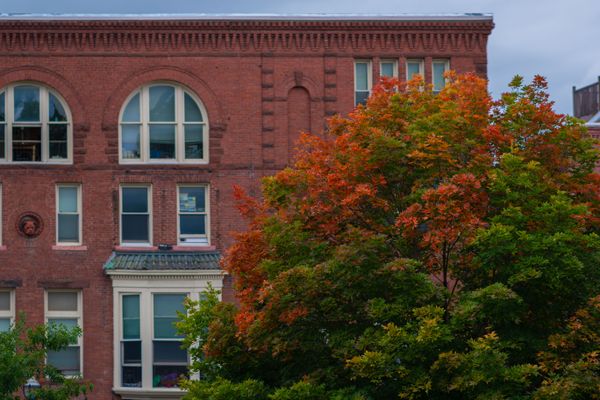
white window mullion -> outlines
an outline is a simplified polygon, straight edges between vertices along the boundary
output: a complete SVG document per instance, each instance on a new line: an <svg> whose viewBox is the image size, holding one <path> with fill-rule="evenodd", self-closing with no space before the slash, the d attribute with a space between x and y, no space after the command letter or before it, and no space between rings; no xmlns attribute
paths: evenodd
<svg viewBox="0 0 600 400"><path fill-rule="evenodd" d="M41 129L41 161L46 163L49 159L49 138L48 115L48 108L49 104L48 93L45 87L40 87L40 101L39 106Z"/></svg>
<svg viewBox="0 0 600 400"><path fill-rule="evenodd" d="M176 110L176 158L178 162L185 161L185 141L184 137L185 133L184 126L185 112L185 106L184 91L179 87L175 87L176 93L176 104L175 102Z"/></svg>
<svg viewBox="0 0 600 400"><path fill-rule="evenodd" d="M153 315L152 296L150 292L145 291L140 294L140 318L141 330L140 334L142 341L142 388L147 389L152 389L153 374L152 367L153 353L152 355L153 325Z"/></svg>
<svg viewBox="0 0 600 400"><path fill-rule="evenodd" d="M9 86L6 91L6 97L5 101L6 111L5 117L6 123L6 131L5 135L6 145L6 161L8 162L12 161L12 154L13 128L12 128L14 121L14 104L13 87Z"/></svg>

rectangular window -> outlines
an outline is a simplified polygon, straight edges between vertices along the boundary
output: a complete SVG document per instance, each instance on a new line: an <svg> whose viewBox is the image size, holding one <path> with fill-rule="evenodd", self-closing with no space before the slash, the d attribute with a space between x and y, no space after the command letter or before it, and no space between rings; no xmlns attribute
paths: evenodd
<svg viewBox="0 0 600 400"><path fill-rule="evenodd" d="M383 77L389 77L387 78L397 77L397 74L398 68L396 60L381 60L380 65L380 76Z"/></svg>
<svg viewBox="0 0 600 400"><path fill-rule="evenodd" d="M57 243L67 245L76 245L81 244L81 189L80 185L61 184L57 186L57 234Z"/></svg>
<svg viewBox="0 0 600 400"><path fill-rule="evenodd" d="M188 294L177 293L175 294L162 294L155 293L153 296L153 340L152 344L153 358L152 365L153 387L177 387L181 375L188 376L188 355L186 350L181 348L183 337L177 334L176 328L174 324L179 320L178 312L185 313L184 301Z"/></svg>
<svg viewBox="0 0 600 400"><path fill-rule="evenodd" d="M208 187L203 185L201 186L183 185L178 187L178 240L180 244L208 245L208 231Z"/></svg>
<svg viewBox="0 0 600 400"><path fill-rule="evenodd" d="M432 75L433 91L438 92L442 90L445 86L446 82L444 75L449 69L449 60L433 60L432 65Z"/></svg>
<svg viewBox="0 0 600 400"><path fill-rule="evenodd" d="M146 186L121 186L121 243L127 245L147 245L151 243L151 212L150 187Z"/></svg>
<svg viewBox="0 0 600 400"><path fill-rule="evenodd" d="M5 103L6 105L5 97L6 97L4 92L0 94L0 160L4 160L6 157L6 120Z"/></svg>
<svg viewBox="0 0 600 400"><path fill-rule="evenodd" d="M365 104L370 94L372 86L372 75L371 62L363 60L357 60L354 65L355 97L355 106L361 104Z"/></svg>
<svg viewBox="0 0 600 400"><path fill-rule="evenodd" d="M421 59L414 59L412 60L407 60L406 68L407 76L407 80L411 80L412 79L417 75L421 75L421 77L424 77L424 61Z"/></svg>
<svg viewBox="0 0 600 400"><path fill-rule="evenodd" d="M125 294L121 296L122 304L122 320L121 343L121 349L122 387L142 387L142 342L140 332L140 294Z"/></svg>
<svg viewBox="0 0 600 400"><path fill-rule="evenodd" d="M6 332L10 330L11 326L14 321L14 292L7 290L2 290L0 293L0 332Z"/></svg>
<svg viewBox="0 0 600 400"><path fill-rule="evenodd" d="M62 325L68 328L77 326L82 327L82 304L80 291L59 291L46 291L46 322L50 325ZM62 373L67 376L79 376L83 373L81 371L82 359L82 337L80 336L65 349L58 351L48 351L47 356L47 362L56 368Z"/></svg>

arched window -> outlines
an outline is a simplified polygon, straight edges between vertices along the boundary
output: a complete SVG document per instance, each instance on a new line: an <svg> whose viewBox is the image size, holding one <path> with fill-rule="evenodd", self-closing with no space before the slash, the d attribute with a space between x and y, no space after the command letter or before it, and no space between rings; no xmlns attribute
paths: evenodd
<svg viewBox="0 0 600 400"><path fill-rule="evenodd" d="M188 163L208 163L208 124L205 111L200 101L194 94L180 86L166 83L157 83L141 87L130 95L121 111L119 136L120 158L120 163L167 163L171 162Z"/></svg>
<svg viewBox="0 0 600 400"><path fill-rule="evenodd" d="M64 101L57 93L46 87L31 83L17 83L4 88L0 92L0 162L70 163L72 159L72 120L69 110Z"/></svg>

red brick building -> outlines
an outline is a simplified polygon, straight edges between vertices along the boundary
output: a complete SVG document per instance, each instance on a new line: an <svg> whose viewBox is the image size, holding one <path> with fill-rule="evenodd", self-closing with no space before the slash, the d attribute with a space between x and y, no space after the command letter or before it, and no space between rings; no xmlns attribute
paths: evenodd
<svg viewBox="0 0 600 400"><path fill-rule="evenodd" d="M24 311L30 323L54 322L82 326L83 336L63 352L49 354L48 359L67 374L81 374L96 385L91 399L179 398L174 378L185 369L187 358L171 325L185 295L196 299L209 282L222 289L224 301L233 300L230 284L218 266L219 257L231 242L229 233L244 228L233 204L232 187L235 183L256 195L260 177L275 173L288 163L299 131L322 132L327 117L348 111L365 99L381 74L407 78L418 72L437 89L443 86L443 72L448 69L487 75L486 43L493 26L492 16L475 14L440 16L152 16L0 16L0 329L6 329L19 311Z"/></svg>

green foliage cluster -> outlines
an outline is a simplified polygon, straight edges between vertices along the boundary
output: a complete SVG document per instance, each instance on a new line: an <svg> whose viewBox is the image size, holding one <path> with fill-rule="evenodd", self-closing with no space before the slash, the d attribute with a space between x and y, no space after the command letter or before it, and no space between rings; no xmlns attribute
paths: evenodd
<svg viewBox="0 0 600 400"><path fill-rule="evenodd" d="M84 397L93 389L92 385L75 378L68 378L62 375L57 369L45 363L48 351L57 351L65 348L82 334L80 327L68 328L61 324L37 325L33 327L26 326L24 315L20 316L8 332L0 332L0 400L19 400L23 385L31 378L35 378L41 384L40 388L31 390L31 395L38 400L67 400L83 395Z"/></svg>
<svg viewBox="0 0 600 400"><path fill-rule="evenodd" d="M189 399L420 399L600 399L600 177L593 170L599 154L579 121L553 113L542 78L526 85L517 77L499 101L490 99L485 82L471 76L449 76L450 84L438 95L430 94L419 82L386 84L375 91L366 108L360 108L348 118L332 120L329 140L306 139L295 166L265 181L262 206L255 205L248 234L241 234L225 262L240 291L240 306L219 303L217 293L211 290L202 302L188 304L189 314L180 325L202 380L185 382Z"/></svg>

